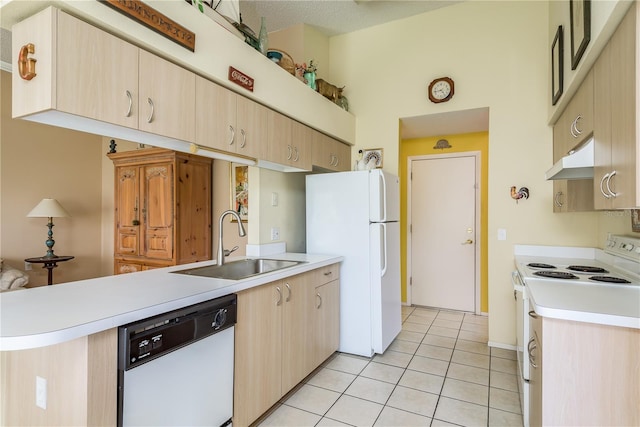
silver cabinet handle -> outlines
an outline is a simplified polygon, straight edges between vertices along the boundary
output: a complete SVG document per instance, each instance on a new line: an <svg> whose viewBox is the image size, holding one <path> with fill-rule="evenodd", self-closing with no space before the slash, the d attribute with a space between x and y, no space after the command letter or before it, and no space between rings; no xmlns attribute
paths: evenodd
<svg viewBox="0 0 640 427"><path fill-rule="evenodd" d="M617 197L618 193L615 192L611 190L610 185L611 178L617 174L617 170L616 172L615 170L610 173L606 181L606 187L608 194L609 192L610 197Z"/></svg>
<svg viewBox="0 0 640 427"><path fill-rule="evenodd" d="M278 292L278 299L276 303L276 307L277 306L281 305L282 301L282 293L280 287L276 287L276 291Z"/></svg>
<svg viewBox="0 0 640 427"><path fill-rule="evenodd" d="M560 199L563 195L563 192L559 191L558 191L555 196L554 199L554 204L558 207L562 207L563 205L563 204L560 200Z"/></svg>
<svg viewBox="0 0 640 427"><path fill-rule="evenodd" d="M335 162L334 166L337 167L339 166L339 158L338 156L334 156L335 160Z"/></svg>
<svg viewBox="0 0 640 427"><path fill-rule="evenodd" d="M286 298L285 302L289 302L291 298L291 288L289 284L287 283L285 283L285 285L288 290L288 294Z"/></svg>
<svg viewBox="0 0 640 427"><path fill-rule="evenodd" d="M532 310L528 312L528 315L534 319L538 319L540 316L536 313L534 313L536 312Z"/></svg>
<svg viewBox="0 0 640 427"><path fill-rule="evenodd" d="M578 124L579 120L583 117L580 115L578 115L574 120L572 123L571 128L571 133L574 138L578 138L582 133L582 131L578 128Z"/></svg>
<svg viewBox="0 0 640 427"><path fill-rule="evenodd" d="M133 101L131 92L128 90L126 90L126 95L128 99L129 103L127 113L126 111L125 117L130 117L132 110L132 105Z"/></svg>
<svg viewBox="0 0 640 427"><path fill-rule="evenodd" d="M147 123L152 123L154 116L154 104L151 98L148 98L148 103L150 106L150 113L147 119Z"/></svg>
<svg viewBox="0 0 640 427"><path fill-rule="evenodd" d="M235 131L234 127L230 125L229 127L230 133L230 139L228 145L233 145L235 137Z"/></svg>
<svg viewBox="0 0 640 427"><path fill-rule="evenodd" d="M319 309L321 308L322 304L322 298L320 294L318 293L316 293L316 297L319 299L319 303L316 308Z"/></svg>
<svg viewBox="0 0 640 427"><path fill-rule="evenodd" d="M600 189L601 193L604 197L608 199L612 197L609 194L605 193L603 186L604 182L609 176L609 174L605 174L601 179L600 184Z"/></svg>
<svg viewBox="0 0 640 427"><path fill-rule="evenodd" d="M297 162L299 159L299 152L297 147L294 147L294 151L295 155L293 159L294 162Z"/></svg>
<svg viewBox="0 0 640 427"><path fill-rule="evenodd" d="M290 145L287 146L288 151L287 160L291 160L292 156L292 146Z"/></svg>
<svg viewBox="0 0 640 427"><path fill-rule="evenodd" d="M242 129L240 130L242 137L242 141L240 145L241 148L244 148L246 144L246 134L244 129Z"/></svg>
<svg viewBox="0 0 640 427"><path fill-rule="evenodd" d="M534 368L538 368L538 366L535 362L535 358L533 354L533 352L537 347L536 343L535 342L535 337L532 337L529 341L527 346L529 357L529 361L530 365Z"/></svg>
<svg viewBox="0 0 640 427"><path fill-rule="evenodd" d="M328 271L330 272L326 272L325 271L324 276L328 276L332 275L332 271Z"/></svg>
<svg viewBox="0 0 640 427"><path fill-rule="evenodd" d="M570 134L575 138L577 138L577 136L574 132L575 120L571 123L570 128Z"/></svg>

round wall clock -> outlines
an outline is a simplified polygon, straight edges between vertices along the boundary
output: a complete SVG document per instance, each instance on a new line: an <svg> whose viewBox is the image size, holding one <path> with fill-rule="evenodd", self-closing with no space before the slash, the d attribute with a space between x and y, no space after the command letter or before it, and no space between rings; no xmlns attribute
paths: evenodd
<svg viewBox="0 0 640 427"><path fill-rule="evenodd" d="M431 101L435 103L439 103L449 101L454 94L454 83L452 79L448 77L442 77L433 80L428 87L428 96Z"/></svg>

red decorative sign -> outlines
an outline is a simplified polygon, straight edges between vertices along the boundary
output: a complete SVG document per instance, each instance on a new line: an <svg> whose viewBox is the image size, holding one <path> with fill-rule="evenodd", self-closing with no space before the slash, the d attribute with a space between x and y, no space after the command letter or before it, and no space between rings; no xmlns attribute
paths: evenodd
<svg viewBox="0 0 640 427"><path fill-rule="evenodd" d="M246 89L252 92L254 87L254 79L231 66L229 68L228 79L233 82Z"/></svg>

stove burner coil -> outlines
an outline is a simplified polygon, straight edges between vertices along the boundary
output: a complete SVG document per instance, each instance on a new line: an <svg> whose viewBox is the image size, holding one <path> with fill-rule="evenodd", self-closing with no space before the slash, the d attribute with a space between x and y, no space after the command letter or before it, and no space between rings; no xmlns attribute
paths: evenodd
<svg viewBox="0 0 640 427"><path fill-rule="evenodd" d="M533 274L541 277L559 279L578 279L578 276L575 275L567 272L555 271L537 271L533 273Z"/></svg>
<svg viewBox="0 0 640 427"><path fill-rule="evenodd" d="M603 274L609 273L606 269L599 267L590 266L576 265L571 265L566 268L569 270L580 272L589 273L605 273Z"/></svg>
<svg viewBox="0 0 640 427"><path fill-rule="evenodd" d="M553 265L542 263L530 263L526 266L533 268L548 269L552 269L557 268Z"/></svg>
<svg viewBox="0 0 640 427"><path fill-rule="evenodd" d="M632 283L627 280L621 278L609 276L592 276L588 279L600 282L615 283L623 284L628 283Z"/></svg>

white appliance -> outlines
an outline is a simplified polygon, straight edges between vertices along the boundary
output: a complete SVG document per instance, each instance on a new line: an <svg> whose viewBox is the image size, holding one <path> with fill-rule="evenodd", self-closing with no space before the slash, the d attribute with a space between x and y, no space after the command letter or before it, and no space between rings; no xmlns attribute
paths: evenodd
<svg viewBox="0 0 640 427"><path fill-rule="evenodd" d="M369 357L376 353L383 353L401 329L399 200L399 178L379 169L374 170L311 175L306 177L306 240L308 253L344 255L340 271L340 340L339 351Z"/></svg>
<svg viewBox="0 0 640 427"><path fill-rule="evenodd" d="M118 426L232 426L233 404L234 338L234 326L236 322L237 296L229 295L135 322L118 328Z"/></svg>
<svg viewBox="0 0 640 427"><path fill-rule="evenodd" d="M514 250L516 269L512 274L512 281L516 303L516 333L517 355L520 374L519 388L523 417L523 423L525 427L529 426L529 415L530 345L531 340L529 318L530 305L528 289L537 282L544 282L556 286L583 286L585 291L597 287L603 289L607 287L612 291L619 289L638 289L640 285L640 239L626 236L609 235L604 245L604 250L594 248L516 245ZM637 312L637 307L633 310Z"/></svg>

